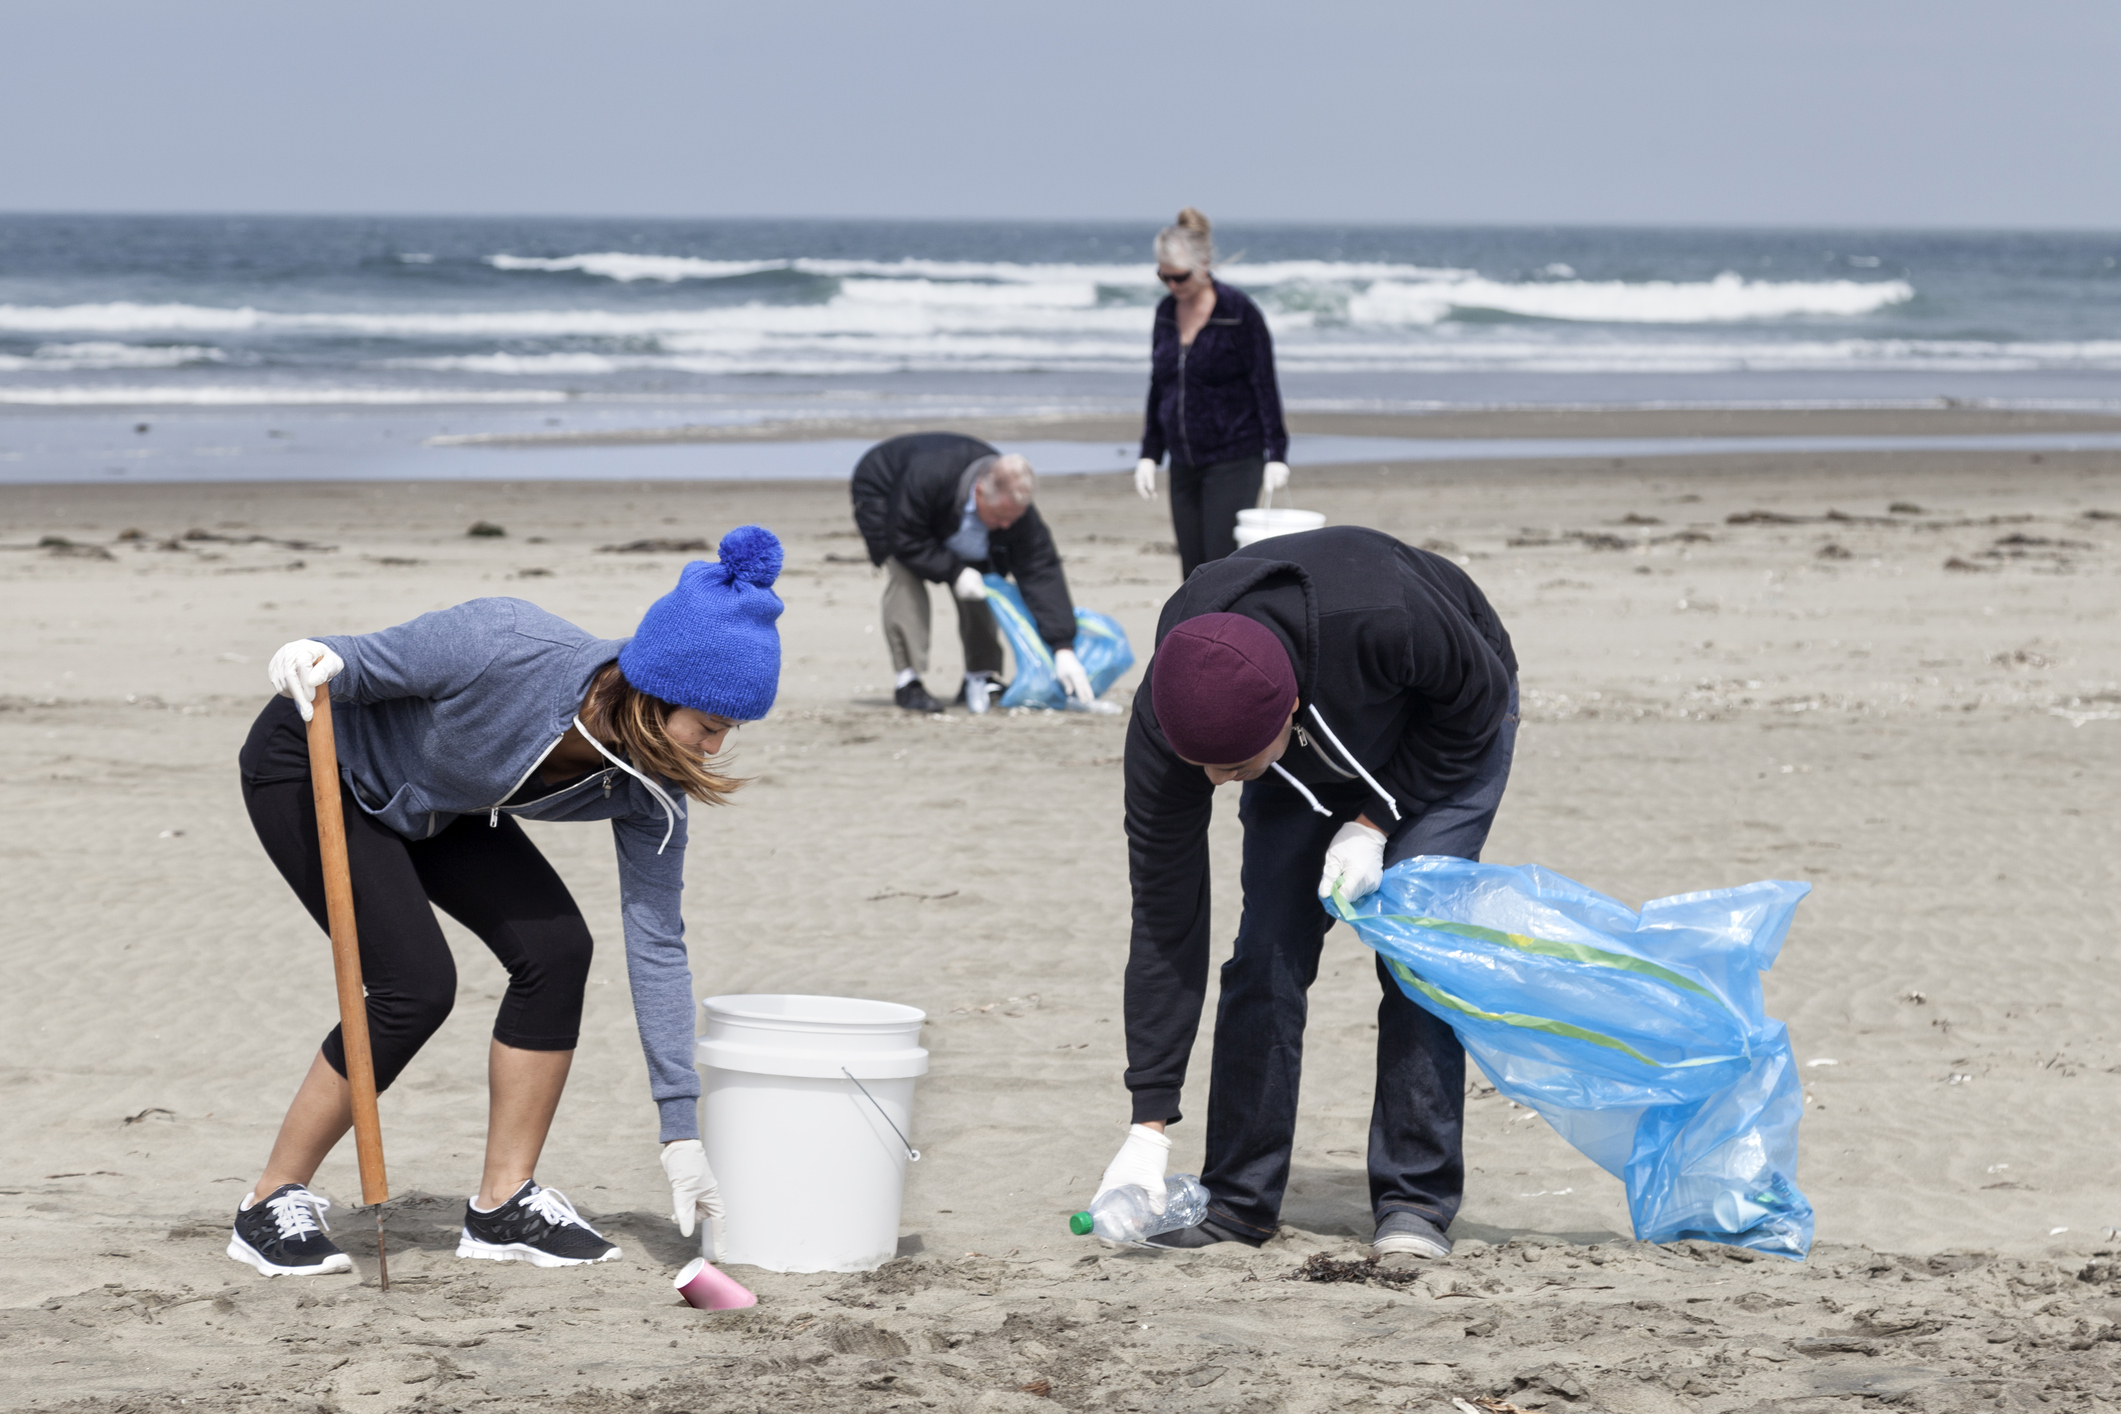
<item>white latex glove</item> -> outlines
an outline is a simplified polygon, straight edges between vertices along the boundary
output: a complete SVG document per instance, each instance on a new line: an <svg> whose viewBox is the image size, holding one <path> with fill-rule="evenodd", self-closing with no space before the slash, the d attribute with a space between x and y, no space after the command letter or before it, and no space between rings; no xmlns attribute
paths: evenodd
<svg viewBox="0 0 2121 1414"><path fill-rule="evenodd" d="M1144 499L1154 499L1156 491L1156 472L1158 468L1158 462L1144 458L1138 461L1134 473L1135 484L1138 494Z"/></svg>
<svg viewBox="0 0 2121 1414"><path fill-rule="evenodd" d="M986 593L983 578L978 570L970 566L966 566L953 583L953 592L959 600L971 602L984 600Z"/></svg>
<svg viewBox="0 0 2121 1414"><path fill-rule="evenodd" d="M1286 463L1278 461L1268 461L1264 468L1264 489L1269 493L1279 492L1288 485L1290 470Z"/></svg>
<svg viewBox="0 0 2121 1414"><path fill-rule="evenodd" d="M1152 1210L1161 1215L1167 1200L1166 1171L1171 1143L1167 1136L1142 1124L1130 1126L1125 1142L1105 1170L1093 1200L1114 1189L1130 1185L1140 1186L1148 1195Z"/></svg>
<svg viewBox="0 0 2121 1414"><path fill-rule="evenodd" d="M1074 652L1068 648L1054 650L1054 669L1056 678L1069 696L1083 703L1088 703L1094 696L1088 675Z"/></svg>
<svg viewBox="0 0 2121 1414"><path fill-rule="evenodd" d="M711 1239L712 1259L720 1262L724 1255L724 1208L717 1182L709 1166L701 1140L682 1140L665 1145L659 1158L671 1185L674 1205L673 1217L683 1236L693 1236L699 1218L706 1218Z"/></svg>
<svg viewBox="0 0 2121 1414"><path fill-rule="evenodd" d="M344 668L343 660L321 643L303 638L287 644L275 653L268 666L268 679L277 694L291 698L305 723L313 718L313 700L317 687L335 678Z"/></svg>
<svg viewBox="0 0 2121 1414"><path fill-rule="evenodd" d="M1326 854L1317 896L1329 899L1337 882L1343 898L1352 904L1380 887L1386 836L1381 831L1351 820L1337 831Z"/></svg>

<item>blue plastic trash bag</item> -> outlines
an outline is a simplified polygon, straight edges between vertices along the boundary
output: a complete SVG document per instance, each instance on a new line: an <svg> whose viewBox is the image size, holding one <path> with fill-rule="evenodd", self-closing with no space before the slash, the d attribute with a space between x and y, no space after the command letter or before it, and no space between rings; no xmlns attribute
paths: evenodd
<svg viewBox="0 0 2121 1414"><path fill-rule="evenodd" d="M1538 1112L1569 1142L1624 1182L1636 1238L1657 1242L1696 1238L1802 1259L1813 1237L1813 1209L1794 1183L1802 1096L1785 1026L1765 1015L1759 974L1773 963L1808 884L1770 881L1650 901L1640 913L1538 866L1507 867L1425 855L1389 868L1378 891L1353 906L1335 897L1325 905L1380 954L1408 997L1452 1026L1467 1050L1504 1096Z"/></svg>
<svg viewBox="0 0 2121 1414"><path fill-rule="evenodd" d="M1068 706L1068 697L1054 676L1052 652L1042 639L1016 588L1000 576L984 575L988 604L1011 649L1016 665L1015 677L998 702L1003 707L1029 706L1058 709ZM1124 630L1110 617L1077 606L1074 650L1088 676L1095 696L1101 696L1135 661Z"/></svg>

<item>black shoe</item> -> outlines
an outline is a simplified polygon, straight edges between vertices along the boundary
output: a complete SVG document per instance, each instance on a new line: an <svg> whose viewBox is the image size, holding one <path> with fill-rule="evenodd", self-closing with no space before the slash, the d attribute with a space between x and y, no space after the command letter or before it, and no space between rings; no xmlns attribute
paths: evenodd
<svg viewBox="0 0 2121 1414"><path fill-rule="evenodd" d="M945 704L932 697L918 678L894 690L894 701L899 708L926 714L943 713L946 709Z"/></svg>
<svg viewBox="0 0 2121 1414"><path fill-rule="evenodd" d="M1211 1219L1205 1219L1195 1225L1152 1235L1144 1240L1150 1245L1181 1250L1200 1248L1227 1241L1234 1241L1253 1248L1261 1246L1266 1239L1222 1226Z"/></svg>
<svg viewBox="0 0 2121 1414"><path fill-rule="evenodd" d="M619 1248L588 1227L564 1195L527 1180L505 1204L490 1212L481 1212L469 1200L456 1256L503 1261L528 1261L539 1267L554 1267L612 1260L622 1255Z"/></svg>
<svg viewBox="0 0 2121 1414"><path fill-rule="evenodd" d="M309 1275L352 1271L351 1259L324 1235L326 1228L321 1214L331 1203L297 1183L287 1183L259 1202L250 1194L236 1216L227 1253L230 1258L247 1263L265 1275Z"/></svg>

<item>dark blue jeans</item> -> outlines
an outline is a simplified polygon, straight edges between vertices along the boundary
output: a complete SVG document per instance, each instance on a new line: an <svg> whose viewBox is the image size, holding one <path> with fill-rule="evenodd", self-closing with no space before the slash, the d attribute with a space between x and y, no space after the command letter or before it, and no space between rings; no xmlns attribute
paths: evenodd
<svg viewBox="0 0 2121 1414"><path fill-rule="evenodd" d="M1331 837L1356 811L1321 816L1288 784L1272 775L1243 787L1243 911L1232 957L1221 969L1205 1146L1210 1216L1223 1225L1263 1237L1275 1232L1288 1179L1298 1098L1308 993L1331 921L1315 894ZM1373 1215L1410 1210L1447 1229L1462 1201L1464 1053L1451 1028L1407 998L1380 961L1376 1076L1367 1162ZM1388 836L1386 866L1427 853L1478 860L1509 775L1519 717L1514 684L1508 715L1472 783ZM1366 811L1384 808L1373 796Z"/></svg>

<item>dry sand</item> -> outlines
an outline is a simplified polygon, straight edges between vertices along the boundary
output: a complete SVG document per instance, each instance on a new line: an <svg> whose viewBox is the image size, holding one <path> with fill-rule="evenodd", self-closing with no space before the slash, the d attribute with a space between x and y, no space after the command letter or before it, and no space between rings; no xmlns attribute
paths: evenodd
<svg viewBox="0 0 2121 1414"><path fill-rule="evenodd" d="M1453 1398L1566 1411L2121 1408L2121 1223L2115 783L2121 752L2120 522L2121 456L1953 453L1300 469L1294 502L1461 556L1504 613L1521 654L1528 724L1489 858L1540 862L1627 900L1772 876L1815 882L1766 993L1809 1063L1801 1179L1820 1215L1810 1262L1630 1242L1619 1185L1483 1087L1468 1104L1469 1189L1452 1262L1340 1283L1288 1280L1305 1264L1362 1258L1372 969L1338 929L1314 994L1305 1105L1284 1232L1259 1252L1104 1254L1063 1229L1124 1130L1119 1003L1128 911L1119 810L1123 717L913 718L890 709L872 577L837 485L18 487L0 494L0 543L77 542L0 553L0 759L7 916L0 924L0 1408L98 1410L966 1410L1451 1410ZM371 629L478 594L521 594L603 633L624 634L685 557L598 553L615 541L716 533L755 518L788 538L786 669L779 708L739 741L756 786L696 828L688 901L701 992L825 991L906 1001L930 1013L901 1260L866 1276L735 1274L762 1294L755 1312L712 1316L675 1305L667 1278L691 1251L671 1226L622 974L606 832L533 825L603 936L574 1080L540 1171L627 1249L624 1263L554 1272L454 1260L456 1206L475 1181L496 963L451 925L464 984L458 1013L382 1105L394 1183L392 1293L375 1292L367 1214L333 1211L361 1278L265 1281L222 1256L227 1221L334 1006L327 948L254 843L232 766L273 647L298 634ZM1082 603L1116 614L1143 648L1176 572L1165 515L1108 477L1051 480L1041 492ZM1236 919L1234 797L1217 808L1217 934ZM358 1197L350 1152L318 1177L342 1203ZM1177 1168L1198 1165L1199 1123L1175 1129ZM481 517L509 535L466 539Z"/></svg>

